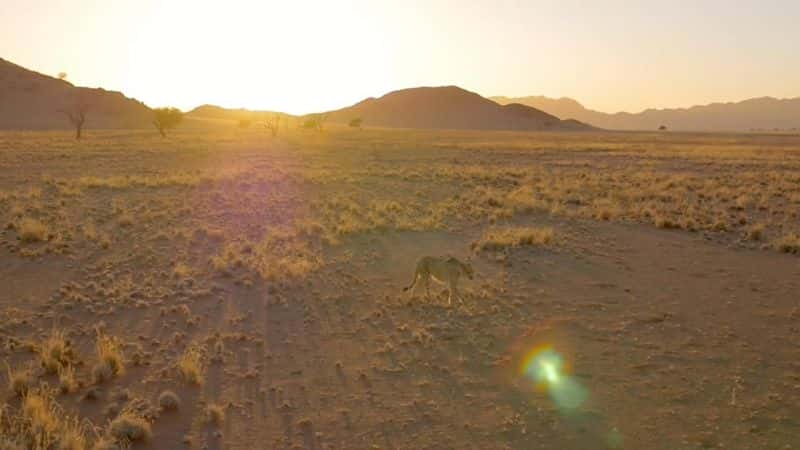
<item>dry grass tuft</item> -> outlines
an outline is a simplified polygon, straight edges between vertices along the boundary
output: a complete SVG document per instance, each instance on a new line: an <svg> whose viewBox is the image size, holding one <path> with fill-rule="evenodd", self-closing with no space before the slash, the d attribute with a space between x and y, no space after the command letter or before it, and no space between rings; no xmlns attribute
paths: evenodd
<svg viewBox="0 0 800 450"><path fill-rule="evenodd" d="M98 231L95 225L90 223L83 226L83 235L86 240L97 244L102 248L106 249L110 247L111 241L108 235L102 232Z"/></svg>
<svg viewBox="0 0 800 450"><path fill-rule="evenodd" d="M72 417L62 421L60 433L58 440L58 450L85 450L88 448L85 428L78 419L77 417Z"/></svg>
<svg viewBox="0 0 800 450"><path fill-rule="evenodd" d="M121 445L117 443L114 439L108 436L102 436L97 439L94 443L91 448L93 450L124 450L129 447L126 445Z"/></svg>
<svg viewBox="0 0 800 450"><path fill-rule="evenodd" d="M62 393L73 393L77 391L79 387L79 384L76 379L74 369L71 365L61 366L58 373L59 377L59 388Z"/></svg>
<svg viewBox="0 0 800 450"><path fill-rule="evenodd" d="M48 235L48 229L41 221L28 217L20 219L16 226L19 238L22 242L31 243L45 241Z"/></svg>
<svg viewBox="0 0 800 450"><path fill-rule="evenodd" d="M193 273L193 269L185 263L177 263L173 269L173 277L181 279L190 277Z"/></svg>
<svg viewBox="0 0 800 450"><path fill-rule="evenodd" d="M204 381L204 369L202 361L202 356L199 350L195 347L189 347L180 358L177 364L178 371L182 379L186 382L193 385L202 385Z"/></svg>
<svg viewBox="0 0 800 450"><path fill-rule="evenodd" d="M794 233L790 233L781 237L773 242L774 247L781 252L786 253L796 254L800 253L800 235Z"/></svg>
<svg viewBox="0 0 800 450"><path fill-rule="evenodd" d="M59 373L69 362L72 352L69 343L62 330L53 330L48 338L43 342L39 351L40 363L47 373L52 374Z"/></svg>
<svg viewBox="0 0 800 450"><path fill-rule="evenodd" d="M120 344L117 339L100 334L98 336L95 348L98 361L92 368L92 377L95 383L101 383L114 377L124 374L124 359Z"/></svg>
<svg viewBox="0 0 800 450"><path fill-rule="evenodd" d="M485 232L481 238L472 245L474 249L495 251L511 247L526 246L545 246L550 244L554 241L555 233L551 227L512 227L514 228L496 229L491 229Z"/></svg>
<svg viewBox="0 0 800 450"><path fill-rule="evenodd" d="M668 217L663 215L656 215L653 220L656 227L664 229L677 229L682 227L679 223Z"/></svg>
<svg viewBox="0 0 800 450"><path fill-rule="evenodd" d="M28 434L35 438L34 441L48 441L52 440L59 430L59 416L54 410L49 396L42 392L36 392L32 391L24 396L21 407L23 417L27 426Z"/></svg>
<svg viewBox="0 0 800 450"><path fill-rule="evenodd" d="M119 217L117 221L118 225L122 227L127 227L132 226L135 222L135 220L132 214L128 213L124 213L119 216Z"/></svg>
<svg viewBox="0 0 800 450"><path fill-rule="evenodd" d="M748 229L745 234L745 238L750 241L760 241L764 238L764 234L765 226L762 224L756 224Z"/></svg>
<svg viewBox="0 0 800 450"><path fill-rule="evenodd" d="M225 412L222 406L214 403L209 403L206 408L206 422L211 425L220 426L224 423L225 419Z"/></svg>
<svg viewBox="0 0 800 450"><path fill-rule="evenodd" d="M11 450L31 449L36 450L84 450L88 449L86 436L88 431L87 427L75 417L67 415L53 399L51 391L46 390L28 391L23 398L18 410L15 412L6 406L0 407L0 448Z"/></svg>
<svg viewBox="0 0 800 450"><path fill-rule="evenodd" d="M18 396L23 397L30 389L35 381L30 370L26 368L14 370L10 366L6 361L5 365L6 365L9 390Z"/></svg>

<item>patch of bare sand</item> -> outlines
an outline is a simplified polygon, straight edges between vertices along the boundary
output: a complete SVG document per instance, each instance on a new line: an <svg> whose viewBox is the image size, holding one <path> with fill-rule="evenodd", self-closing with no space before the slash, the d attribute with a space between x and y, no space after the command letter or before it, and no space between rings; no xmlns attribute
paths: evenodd
<svg viewBox="0 0 800 450"><path fill-rule="evenodd" d="M501 259L483 256L476 261L477 280L463 284L467 305L446 309L444 292L429 301L419 296L411 300L400 292L417 256L467 247L471 234L413 233L376 236L342 247L342 256L308 286L292 286L290 294L237 294L225 317L248 316L229 332L264 335L265 356L259 358L258 346L238 345L217 385L215 395L232 403L225 443L239 449L269 441L273 446L384 448L598 448L620 439L632 448L666 448L720 445L739 448L766 448L792 442L798 410L791 400L797 388L793 376L798 350L789 344L796 308L793 258L771 253L724 249L693 236L629 226L561 223L570 243L556 250L517 248ZM532 392L516 374L519 352L546 340L569 354L576 378L590 392L588 402L576 411L561 413L544 394ZM251 314L251 307L260 301L264 310Z"/></svg>

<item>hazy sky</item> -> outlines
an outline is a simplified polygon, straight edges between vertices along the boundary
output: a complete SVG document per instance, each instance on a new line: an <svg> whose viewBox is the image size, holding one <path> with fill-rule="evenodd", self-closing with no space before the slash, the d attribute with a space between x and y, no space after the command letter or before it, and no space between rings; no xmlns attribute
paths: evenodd
<svg viewBox="0 0 800 450"><path fill-rule="evenodd" d="M721 1L713 0L608 1L480 0L320 0L0 0L0 57L50 75L64 70L74 84L119 90L152 106L172 105L187 109L204 103L302 113L341 107L371 96L406 87L456 84L484 95L573 97L591 108L609 112L738 100L755 96L800 97L800 0Z"/></svg>

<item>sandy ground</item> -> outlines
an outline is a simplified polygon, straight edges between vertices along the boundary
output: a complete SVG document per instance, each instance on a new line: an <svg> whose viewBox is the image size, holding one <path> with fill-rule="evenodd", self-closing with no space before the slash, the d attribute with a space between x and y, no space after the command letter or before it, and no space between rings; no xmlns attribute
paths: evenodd
<svg viewBox="0 0 800 450"><path fill-rule="evenodd" d="M61 329L77 355L71 361L80 388L52 396L64 413L84 420L88 443L106 434L119 413L130 410L147 420L153 436L133 442L133 448L440 449L679 449L687 448L786 449L800 447L800 304L797 297L800 265L791 250L774 243L795 231L800 138L783 136L593 134L581 135L330 130L324 136L295 134L272 139L254 131L178 134L165 141L139 132L96 132L78 145L59 133L0 133L0 203L7 225L0 235L0 353L12 371L29 369L34 388L59 385L59 378L40 367L42 341ZM447 293L437 286L433 298L403 293L419 256L450 254L473 261L475 280L460 280L465 302L447 306ZM565 357L570 379L587 394L579 406L564 408L519 370L525 353L545 343ZM644 192L651 183L702 181L708 195L680 191L674 198L618 201L608 218L602 211L607 205L573 186L594 185L592 195L625 186ZM553 242L477 251L472 247L489 229L552 228ZM103 382L92 378L98 334L120 339L125 371ZM549 190L549 207L506 208L520 186L531 186L536 198L547 198L537 185L571 184L559 197ZM200 384L189 382L176 365L189 350L199 355ZM10 414L19 414L21 399L3 382L0 397ZM23 239L22 218L34 218L47 229L40 238ZM167 389L181 398L178 410L159 409L157 397ZM221 406L224 420L207 420L209 404ZM765 236L751 237L751 225L762 223ZM660 213L679 224L673 227L652 218ZM714 228L723 213L727 227Z"/></svg>

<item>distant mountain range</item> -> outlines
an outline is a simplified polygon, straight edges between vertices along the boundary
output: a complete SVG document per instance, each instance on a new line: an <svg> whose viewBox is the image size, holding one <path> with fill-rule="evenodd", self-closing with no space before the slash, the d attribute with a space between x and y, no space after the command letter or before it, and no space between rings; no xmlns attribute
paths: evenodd
<svg viewBox="0 0 800 450"><path fill-rule="evenodd" d="M153 114L150 108L138 101L126 97L118 92L74 86L69 82L31 71L0 58L0 129L50 129L69 128L70 124L65 114L59 110L69 111L74 110L81 104L87 107L85 128L136 128L151 127Z"/></svg>
<svg viewBox="0 0 800 450"><path fill-rule="evenodd" d="M369 98L354 105L326 113L329 122L346 123L359 117L365 126L441 129L510 130L589 130L595 128L628 130L653 130L663 126L673 130L745 131L750 130L800 130L800 98L789 99L757 98L735 103L716 103L684 109L649 109L637 114L625 113L609 114L588 109L570 98L527 97L519 98L493 97L489 99L455 86L410 88L391 92L379 98ZM150 128L153 114L148 105L117 92L96 88L77 87L66 81L31 71L0 58L0 129L67 129L71 127L64 111L74 110L79 104L87 107L86 128ZM226 125L244 119L256 121L274 112L223 108L211 105L205 105L188 112L186 126Z"/></svg>
<svg viewBox="0 0 800 450"><path fill-rule="evenodd" d="M519 130L529 131L540 130L587 130L592 128L575 120L562 120L555 116L526 105L516 104L501 105L474 93L455 86L423 87L393 91L379 98L369 98L352 106L327 113L329 121L344 123L356 118L362 118L365 126L372 126L429 129Z"/></svg>
<svg viewBox="0 0 800 450"><path fill-rule="evenodd" d="M572 98L551 98L539 96L513 98L505 97L489 97L500 104L521 103L541 110L562 118L572 118L605 129L632 130L655 130L662 126L672 130L701 131L796 130L800 130L800 97L789 99L778 99L770 97L755 98L738 102L724 103L715 103L687 108L665 109L650 109L637 113L624 112L609 114L588 109Z"/></svg>

